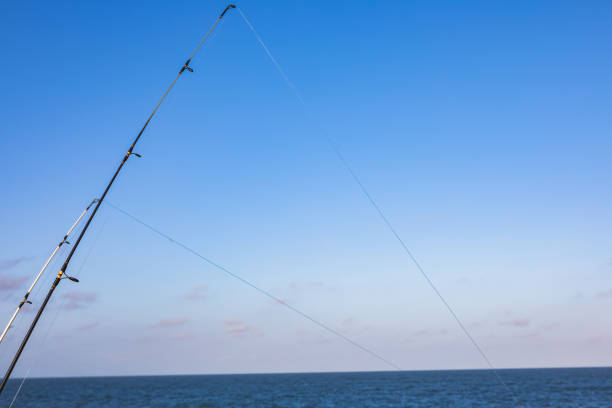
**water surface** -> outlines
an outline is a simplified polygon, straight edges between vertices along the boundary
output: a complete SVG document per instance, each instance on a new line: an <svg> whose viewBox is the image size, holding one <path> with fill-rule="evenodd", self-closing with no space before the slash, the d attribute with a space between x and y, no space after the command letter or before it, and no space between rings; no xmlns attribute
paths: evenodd
<svg viewBox="0 0 612 408"><path fill-rule="evenodd" d="M343 408L356 407L529 407L534 408L553 407L612 408L612 368L568 368L564 369L526 369L497 371L509 389L504 388L491 370L384 372L284 374L169 376L62 378L28 379L12 407L89 407L285 407L290 408L325 407ZM8 407L19 384L19 380L11 380L0 401L0 407Z"/></svg>

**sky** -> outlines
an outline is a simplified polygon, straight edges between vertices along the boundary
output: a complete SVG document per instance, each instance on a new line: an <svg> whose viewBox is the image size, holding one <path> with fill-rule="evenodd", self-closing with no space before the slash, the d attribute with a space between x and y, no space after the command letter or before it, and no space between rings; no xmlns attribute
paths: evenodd
<svg viewBox="0 0 612 408"><path fill-rule="evenodd" d="M484 2L246 1L238 3L305 102L301 104L235 9L229 13L191 64L196 72L183 74L135 149L143 157L130 159L107 197L110 203L406 370L487 368L486 364L327 143L330 137L358 178L496 368L612 365L612 327L608 311L612 305L611 131L612 87L612 6L607 2ZM7 321L36 273L79 213L101 192L135 136L168 85L225 5L217 1L151 2L58 2L11 2L1 5L0 182L0 322ZM61 282L14 374L60 376L388 370L389 366L162 237L107 204L102 206L68 270L81 283ZM0 362L5 368L68 250L64 245L0 348Z"/></svg>

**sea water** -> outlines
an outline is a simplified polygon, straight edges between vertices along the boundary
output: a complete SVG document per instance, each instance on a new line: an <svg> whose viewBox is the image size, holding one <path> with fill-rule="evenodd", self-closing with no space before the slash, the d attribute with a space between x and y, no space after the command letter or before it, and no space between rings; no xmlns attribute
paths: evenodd
<svg viewBox="0 0 612 408"><path fill-rule="evenodd" d="M564 368L560 369L529 369L501 370L497 371L505 386L491 370L377 372L278 374L210 375L61 378L43 378L26 380L12 407L201 407L289 407L293 408L322 407L348 408L353 407L529 407L581 407L612 407L612 368ZM0 407L8 407L21 381L10 380L0 400Z"/></svg>

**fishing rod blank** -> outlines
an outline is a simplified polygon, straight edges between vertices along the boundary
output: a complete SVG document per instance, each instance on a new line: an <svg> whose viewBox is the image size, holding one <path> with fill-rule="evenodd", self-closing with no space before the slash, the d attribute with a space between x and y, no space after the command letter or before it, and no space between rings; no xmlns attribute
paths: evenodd
<svg viewBox="0 0 612 408"><path fill-rule="evenodd" d="M189 65L192 59L204 43L214 29L228 11L236 6L230 3L222 12L191 55L184 64L150 115L134 140L96 204L67 257L57 276L47 294L18 349L0 384L0 394L2 393L13 370L47 304L61 280L65 278L79 282L76 279L67 275L66 271L71 260L83 237L110 189L127 160L133 155L140 157L138 153L132 151L160 106L175 84L184 71L194 72Z"/></svg>
<svg viewBox="0 0 612 408"><path fill-rule="evenodd" d="M2 342L21 309L26 303L31 303L28 299L29 296L44 272L63 244L70 244L67 240L69 236L92 206L99 200L95 198L80 215L61 240L45 263L40 271L37 275L10 319L8 323L0 336L0 343Z"/></svg>

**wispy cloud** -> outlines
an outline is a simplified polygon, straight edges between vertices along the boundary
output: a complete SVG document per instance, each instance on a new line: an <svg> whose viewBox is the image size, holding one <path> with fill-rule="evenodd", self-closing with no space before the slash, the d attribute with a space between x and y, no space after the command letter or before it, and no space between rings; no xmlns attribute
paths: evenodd
<svg viewBox="0 0 612 408"><path fill-rule="evenodd" d="M520 318L518 319L514 319L502 321L498 323L503 326L507 326L519 328L524 328L530 325L530 319L524 318Z"/></svg>
<svg viewBox="0 0 612 408"><path fill-rule="evenodd" d="M578 301L583 299L584 297L584 296L581 291L576 291L573 296L569 299L572 301Z"/></svg>
<svg viewBox="0 0 612 408"><path fill-rule="evenodd" d="M612 298L612 289L610 289L608 290L599 292L598 294L597 292L597 297L600 298Z"/></svg>
<svg viewBox="0 0 612 408"><path fill-rule="evenodd" d="M206 293L208 288L207 285L198 285L190 290L184 297L188 300L196 301L194 300L204 300L206 297Z"/></svg>
<svg viewBox="0 0 612 408"><path fill-rule="evenodd" d="M20 288L29 278L27 277L21 277L15 278L2 275L0 275L0 291L7 290L12 290Z"/></svg>
<svg viewBox="0 0 612 408"><path fill-rule="evenodd" d="M192 333L182 332L181 333L177 333L170 336L170 339L173 340L179 340L177 341L186 340L194 337Z"/></svg>
<svg viewBox="0 0 612 408"><path fill-rule="evenodd" d="M455 281L459 285L468 285L472 282L471 281L469 278L465 277L461 277Z"/></svg>
<svg viewBox="0 0 612 408"><path fill-rule="evenodd" d="M65 300L64 308L70 310L82 308L87 306L91 304L97 300L97 294L92 292L77 291L73 291L65 294L61 297Z"/></svg>
<svg viewBox="0 0 612 408"><path fill-rule="evenodd" d="M445 329L422 329L424 330L419 330L412 333L411 336L416 337L425 337L438 336L442 336L448 334L448 331Z"/></svg>
<svg viewBox="0 0 612 408"><path fill-rule="evenodd" d="M300 329L296 330L296 335L301 338L311 335L311 331L309 330L303 329Z"/></svg>
<svg viewBox="0 0 612 408"><path fill-rule="evenodd" d="M0 261L0 271L2 271L10 269L18 265L29 258L27 257L16 257L18 258L13 258L5 259Z"/></svg>
<svg viewBox="0 0 612 408"><path fill-rule="evenodd" d="M247 324L239 320L226 320L224 322L226 333L234 337L240 337L249 334L262 335L261 330L253 326Z"/></svg>
<svg viewBox="0 0 612 408"><path fill-rule="evenodd" d="M595 335L597 336L592 336L585 339L585 343L592 345L609 344L610 340L611 339L603 335Z"/></svg>
<svg viewBox="0 0 612 408"><path fill-rule="evenodd" d="M162 319L155 323L150 326L152 328L170 328L182 326L186 324L187 320L184 318L175 318L171 319Z"/></svg>
<svg viewBox="0 0 612 408"><path fill-rule="evenodd" d="M551 322L553 323L549 323L541 324L540 327L541 329L546 330L552 330L557 328L560 327L560 323L558 322Z"/></svg>
<svg viewBox="0 0 612 408"><path fill-rule="evenodd" d="M295 303L298 297L312 294L314 292L327 292L332 293L337 291L337 287L330 286L321 281L313 280L309 281L292 281L286 284L287 286L278 292L284 292L285 296L270 300L272 303L290 306Z"/></svg>
<svg viewBox="0 0 612 408"><path fill-rule="evenodd" d="M20 288L29 278L27 277L13 277L4 275L0 275L0 291L8 290L12 290ZM0 260L0 272L8 270L18 265L29 258L27 257L15 257L17 258L12 258Z"/></svg>
<svg viewBox="0 0 612 408"><path fill-rule="evenodd" d="M353 317L348 317L343 319L341 323L341 327L345 334L346 333L356 334L359 333L370 332L374 329L371 325L367 324L363 324L357 319Z"/></svg>
<svg viewBox="0 0 612 408"><path fill-rule="evenodd" d="M315 341L315 343L322 344L327 344L332 343L333 339L328 337L323 336L319 336Z"/></svg>
<svg viewBox="0 0 612 408"><path fill-rule="evenodd" d="M481 329L486 326L485 325L483 322L472 322L468 324L468 328L471 329Z"/></svg>
<svg viewBox="0 0 612 408"><path fill-rule="evenodd" d="M511 337L525 339L537 337L541 334L539 332L535 331L536 332L531 332L520 334L518 334Z"/></svg>
<svg viewBox="0 0 612 408"><path fill-rule="evenodd" d="M91 322L93 323L88 323L77 327L77 330L83 331L87 331L92 330L98 327L99 326L99 322Z"/></svg>

